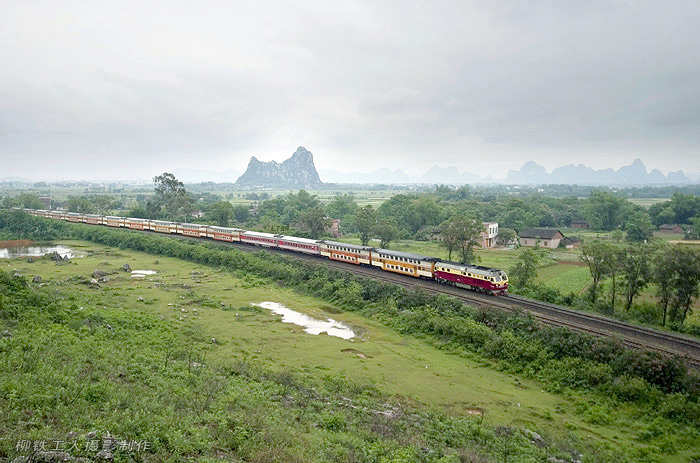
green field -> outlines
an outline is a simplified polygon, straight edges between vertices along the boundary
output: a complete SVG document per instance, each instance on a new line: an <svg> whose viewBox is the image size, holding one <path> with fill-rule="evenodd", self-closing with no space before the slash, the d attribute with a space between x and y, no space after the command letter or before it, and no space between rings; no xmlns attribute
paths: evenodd
<svg viewBox="0 0 700 463"><path fill-rule="evenodd" d="M58 265L50 260L40 259L31 264L20 258L0 264L2 268L29 276L41 275L45 289L55 288L76 293L75 300L92 307L155 315L173 326L176 331L189 333L201 342L209 344L205 353L208 364L223 366L236 361L252 362L266 368L291 371L310 378L345 377L352 381L371 385L391 395L397 402L428 409L434 407L456 416L475 416L497 426L516 426L534 429L551 440L567 440L616 449L645 446L636 437L646 425L637 425L624 408L606 411L607 418L602 421L589 417L590 399L580 395L558 395L545 392L542 385L517 375L496 371L488 362L464 353L445 351L412 336L398 334L373 320L341 310L320 300L305 296L253 277L237 278L223 271L174 259L132 251L117 250L86 242L66 241L62 243L87 252L87 257L74 259L70 264ZM298 326L282 323L280 317L263 310L253 309L251 304L264 301L280 302L293 310L321 318L330 317L355 327L361 334L360 339L344 340L323 334L315 336L306 333ZM134 269L156 270L157 274L138 280L119 270L126 262ZM105 271L109 280L97 289L83 284L96 269ZM678 454L664 461L684 461ZM570 266L569 272L575 273L580 267Z"/></svg>

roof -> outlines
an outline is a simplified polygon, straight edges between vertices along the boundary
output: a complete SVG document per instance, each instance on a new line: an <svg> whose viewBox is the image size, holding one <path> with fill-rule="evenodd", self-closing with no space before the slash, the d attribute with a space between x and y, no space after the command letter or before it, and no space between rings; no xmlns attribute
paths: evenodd
<svg viewBox="0 0 700 463"><path fill-rule="evenodd" d="M557 229L547 228L529 228L518 231L518 236L522 238L530 238L551 239L556 238L558 233L561 237L565 236Z"/></svg>
<svg viewBox="0 0 700 463"><path fill-rule="evenodd" d="M285 241L306 244L310 244L315 245L319 243L319 240L315 240L311 239L284 235L277 235L278 238Z"/></svg>
<svg viewBox="0 0 700 463"><path fill-rule="evenodd" d="M677 224L664 224L660 226L659 229L674 229L677 227L678 227L682 228L683 227Z"/></svg>
<svg viewBox="0 0 700 463"><path fill-rule="evenodd" d="M399 251L385 249L379 248L372 248L372 251L378 253L383 254L415 260L422 261L435 261L439 260L438 258Z"/></svg>
<svg viewBox="0 0 700 463"><path fill-rule="evenodd" d="M577 243L581 241L578 237L565 237L562 241L563 243L568 244L572 244Z"/></svg>
<svg viewBox="0 0 700 463"><path fill-rule="evenodd" d="M277 235L270 233L263 232L247 231L241 231L240 234L244 236L263 238L275 238L278 236Z"/></svg>
<svg viewBox="0 0 700 463"><path fill-rule="evenodd" d="M465 271L476 274L485 275L497 274L504 273L500 270L496 269L482 266L472 265L460 263L449 261L440 260L435 264L437 265L456 270Z"/></svg>
<svg viewBox="0 0 700 463"><path fill-rule="evenodd" d="M588 224L588 222L584 219L576 219L571 221L572 224Z"/></svg>
<svg viewBox="0 0 700 463"><path fill-rule="evenodd" d="M371 250L372 248L365 246L357 245L348 243L332 241L324 240L319 243L339 247L343 247L348 249L361 250L359 251Z"/></svg>
<svg viewBox="0 0 700 463"><path fill-rule="evenodd" d="M236 232L241 232L242 230L235 228L223 227L217 226L213 226L209 225L208 227L212 230L221 232L225 233Z"/></svg>

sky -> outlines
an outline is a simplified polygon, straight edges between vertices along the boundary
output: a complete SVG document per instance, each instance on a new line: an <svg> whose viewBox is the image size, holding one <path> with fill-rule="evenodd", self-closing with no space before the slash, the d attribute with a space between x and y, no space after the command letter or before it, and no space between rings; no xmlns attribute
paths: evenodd
<svg viewBox="0 0 700 463"><path fill-rule="evenodd" d="M165 171L202 170L243 172L250 157L281 162L302 145L313 153L317 168L357 172L391 168L418 175L436 164L500 179L530 159L549 169L574 162L597 168L618 168L640 158L650 170L700 172L700 4L697 0L635 1L564 0L352 1L144 1L0 0L0 177L19 176L34 179L146 179Z"/></svg>

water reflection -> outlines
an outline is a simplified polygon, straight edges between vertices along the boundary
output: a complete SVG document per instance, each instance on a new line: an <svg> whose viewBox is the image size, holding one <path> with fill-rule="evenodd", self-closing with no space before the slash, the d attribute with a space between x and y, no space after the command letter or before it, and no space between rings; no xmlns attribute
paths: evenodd
<svg viewBox="0 0 700 463"><path fill-rule="evenodd" d="M76 251L66 246L58 245L51 245L49 246L34 246L16 247L0 248L0 258L10 259L22 257L38 257L56 252L62 257L66 257L70 259L80 257L84 257L85 253L78 251Z"/></svg>
<svg viewBox="0 0 700 463"><path fill-rule="evenodd" d="M282 322L287 323L292 323L304 327L304 331L310 334L317 335L323 333L345 339L350 339L357 336L351 327L334 319L320 320L299 312L294 311L279 303L266 301L254 305L262 307L282 316Z"/></svg>

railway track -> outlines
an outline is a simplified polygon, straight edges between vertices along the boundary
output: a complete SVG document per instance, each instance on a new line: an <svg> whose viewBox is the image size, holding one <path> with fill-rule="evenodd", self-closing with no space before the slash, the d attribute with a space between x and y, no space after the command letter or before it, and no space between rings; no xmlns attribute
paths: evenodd
<svg viewBox="0 0 700 463"><path fill-rule="evenodd" d="M596 336L618 338L628 347L654 351L667 355L678 355L685 358L688 364L696 368L700 368L700 341L679 335L627 323L586 312L577 311L570 308L541 302L515 295L503 296L491 296L467 291L435 282L383 271L373 267L361 267L357 265L279 249L260 247L243 243L213 241L217 243L229 245L239 250L249 252L266 251L324 265L328 267L350 272L356 275L376 279L411 289L420 289L429 293L451 296L471 305L484 308L493 307L508 311L518 309L531 313L544 325L564 327ZM212 240L180 235L168 235L178 239L213 242ZM148 234L155 232L149 231L131 230Z"/></svg>

